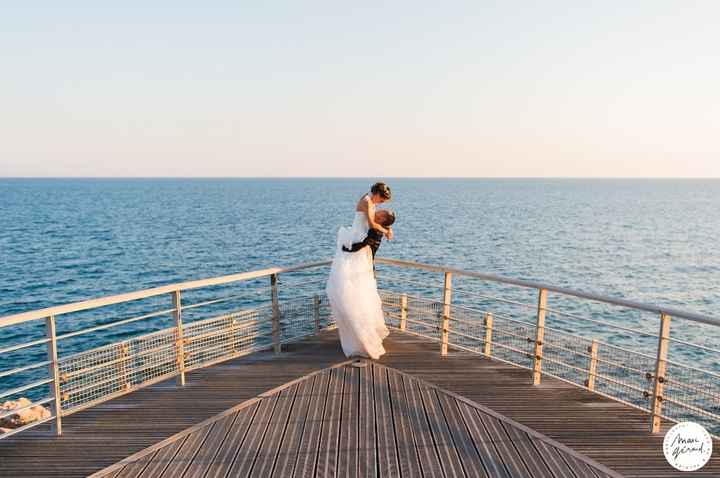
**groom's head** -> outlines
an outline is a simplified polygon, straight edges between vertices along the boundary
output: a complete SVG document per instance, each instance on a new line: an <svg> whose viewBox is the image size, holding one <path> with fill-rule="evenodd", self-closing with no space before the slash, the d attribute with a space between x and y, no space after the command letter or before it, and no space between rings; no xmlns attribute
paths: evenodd
<svg viewBox="0 0 720 478"><path fill-rule="evenodd" d="M384 227L388 227L392 226L395 221L396 217L394 212L390 210L382 209L377 209L375 215L375 221Z"/></svg>

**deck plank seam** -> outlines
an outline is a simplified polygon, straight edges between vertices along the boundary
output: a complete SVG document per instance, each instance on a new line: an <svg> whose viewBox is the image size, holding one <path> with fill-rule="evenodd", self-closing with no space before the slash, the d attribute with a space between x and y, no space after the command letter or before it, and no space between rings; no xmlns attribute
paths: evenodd
<svg viewBox="0 0 720 478"><path fill-rule="evenodd" d="M441 390L443 392L466 404L515 427L527 433L532 437L540 440L573 456L598 469L612 478L624 478L615 471L587 457L581 455L576 451L557 441L532 429L481 404L461 395L441 387L423 379L398 369L393 368L397 373L408 376L429 387ZM380 366L387 367L387 366L380 364Z"/></svg>
<svg viewBox="0 0 720 478"><path fill-rule="evenodd" d="M456 451L460 448L451 429L451 424L447 417L446 411L445 411L441 400L437 390L433 391L437 400L439 410L448 429L448 434L451 440ZM463 459L458 455L458 460L461 466L464 476L472 478L469 473Z"/></svg>
<svg viewBox="0 0 720 478"><path fill-rule="evenodd" d="M399 427L401 431L403 446L399 446L400 439L398 437L398 456L400 475L409 477L418 476L412 474L415 467L422 476L418 455L412 428L409 424L409 416L406 396L403 384L403 378L395 373L390 379L390 390L394 391L393 412L397 411ZM403 472L403 462L408 469Z"/></svg>
<svg viewBox="0 0 720 478"><path fill-rule="evenodd" d="M477 445L474 438L469 425L467 422L465 417L461 410L457 400L453 400L453 404L456 408L458 413L459 419L461 423L465 428L471 440L471 442L480 460L481 465L487 477L493 478L487 464L483 458L483 455Z"/></svg>
<svg viewBox="0 0 720 478"><path fill-rule="evenodd" d="M215 459L224 445L225 442L235 424L238 419L240 413L239 411L232 415L227 427L216 449L212 454L209 460L209 463L213 463ZM206 475L209 469L209 465L202 474L203 478ZM213 423L213 426L217 426L217 422Z"/></svg>
<svg viewBox="0 0 720 478"><path fill-rule="evenodd" d="M272 397L265 397L264 400L272 400L271 410L269 412L267 421L262 428L262 434L258 442L256 450L255 450L246 476L252 476L252 472L255 466L268 430L272 424L272 420L275 415L280 397L280 394L285 393L286 389L282 389L279 393ZM229 471L225 478L232 478ZM243 466L243 462L238 466ZM232 475L236 477L240 475Z"/></svg>
<svg viewBox="0 0 720 478"><path fill-rule="evenodd" d="M198 454L207 440L214 427L216 426L216 422L214 422L208 426L202 439L196 449L189 458L187 463L179 476L184 477L187 472ZM174 476L170 478L175 478Z"/></svg>
<svg viewBox="0 0 720 478"><path fill-rule="evenodd" d="M295 466L297 465L298 455L302 442L302 438L305 432L305 427L307 423L307 418L310 411L310 406L308 405L301 411L300 411L302 423L299 427L299 435L295 435L291 437L293 449L290 450L294 456L288 455L285 459L290 467L289 474L288 476L293 476L295 472ZM310 386L305 385L305 391L309 396L308 401L312 397L318 382L316 375L311 378ZM273 471L273 476L276 472L277 468L277 460L275 460L275 467ZM283 438L283 443L285 439Z"/></svg>
<svg viewBox="0 0 720 478"><path fill-rule="evenodd" d="M423 391L421 387L422 385L419 381L415 381L414 385L418 392L418 394L429 433L432 440L437 459L442 473L445 478L450 478L444 466L436 436L434 428L431 423Z"/></svg>
<svg viewBox="0 0 720 478"><path fill-rule="evenodd" d="M395 407L392 393L393 389L391 385L389 373L385 373L385 384L388 394L388 403L393 432L393 441L395 449L395 460L398 473L402 478L402 467L400 463L400 450L398 436L398 431L397 418L395 415Z"/></svg>
<svg viewBox="0 0 720 478"><path fill-rule="evenodd" d="M519 448L515 442L510 434L509 428L509 424L504 422L500 422L501 426L510 440L510 442L517 451L524 463L526 467L530 472L531 468L528 462L526 457L521 453ZM530 436L526 434L529 445L534 450L535 450L542 463L550 474L553 474L551 470L545 460L545 459L534 444L533 441L534 441ZM518 434L522 432L517 429Z"/></svg>
<svg viewBox="0 0 720 478"><path fill-rule="evenodd" d="M345 377L348 373L347 366L341 368L343 370L342 374L340 390L340 401L338 415L338 429L335 447L335 465L334 476L337 477L338 473L340 452L341 434L343 422L342 420L343 416L342 412L345 399L345 387L346 381Z"/></svg>
<svg viewBox="0 0 720 478"><path fill-rule="evenodd" d="M300 393L300 386L298 386L293 393L292 402L290 403L287 415L279 441L280 446L277 447L270 470L269 476L272 476L275 472L280 451L282 447L281 446L284 442L287 431L298 394Z"/></svg>
<svg viewBox="0 0 720 478"><path fill-rule="evenodd" d="M247 426L245 428L242 433L242 437L239 441L237 449L233 455L233 457L228 466L228 470L231 469L237 456L237 455L244 444L246 439L253 424L260 408L259 405L262 399L261 399L256 402L257 405L253 408L252 416L248 420ZM211 469L208 469L205 475L206 476L210 473ZM227 476L227 472L223 475L223 476ZM217 451L220 452L221 448Z"/></svg>
<svg viewBox="0 0 720 478"><path fill-rule="evenodd" d="M223 447L224 447L225 443L233 428L237 422L241 412L236 412L227 428L227 430L220 442L217 448L208 463L213 463ZM205 477L209 471L209 465L202 476Z"/></svg>
<svg viewBox="0 0 720 478"><path fill-rule="evenodd" d="M506 455L501 447L500 443L492 439L493 436L497 437L497 435L490 427L488 420L493 418L484 417L482 412L480 410L476 410L481 426L485 429L487 436L490 437L491 446L493 446L496 452L501 459L504 466L509 476L515 476L515 471L522 471L524 470L515 470L516 467L509 463L504 459ZM530 473L526 466L524 471Z"/></svg>
<svg viewBox="0 0 720 478"><path fill-rule="evenodd" d="M415 426L410 427L411 434L417 457L418 463L419 468L424 478L429 470L423 470L423 460L421 459L418 446L419 446L419 439L416 435ZM402 392L405 397L406 404L409 408L410 400L407 389L408 385L404 382L407 380L407 377L399 376L402 386ZM408 421L412 423L412 417L408 415Z"/></svg>
<svg viewBox="0 0 720 478"><path fill-rule="evenodd" d="M172 456L167 459L167 463L165 463L165 466L161 469L159 474L148 478L155 478L155 476L161 476L170 465L179 452L182 447L187 440L189 435L185 435L180 441L176 448L172 454ZM146 471L148 470L149 466L144 468L143 472L138 476L142 478ZM149 461L149 465L155 462L154 460ZM159 456L160 452L159 450L158 454ZM173 446L172 444L168 446Z"/></svg>
<svg viewBox="0 0 720 478"><path fill-rule="evenodd" d="M327 404L331 382L330 377L328 377L327 386L325 387L323 404L322 408L322 412L320 415L320 422L318 425L318 434L316 442L314 445L316 449L315 453L314 462L312 467L311 476L317 476L319 460L320 450L320 444L322 440L322 423L324 422L327 409Z"/></svg>

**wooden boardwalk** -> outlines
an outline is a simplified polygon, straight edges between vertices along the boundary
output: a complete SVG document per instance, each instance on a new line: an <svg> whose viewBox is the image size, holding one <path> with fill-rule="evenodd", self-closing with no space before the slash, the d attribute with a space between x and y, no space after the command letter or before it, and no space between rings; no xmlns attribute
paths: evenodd
<svg viewBox="0 0 720 478"><path fill-rule="evenodd" d="M548 478L575 477L602 478L620 476L562 446L486 409L390 368L375 363L361 369L347 364L325 370L250 401L97 474L93 478L184 477L188 478L249 476L268 477L487 477L500 478L525 477Z"/></svg>
<svg viewBox="0 0 720 478"><path fill-rule="evenodd" d="M378 362L389 368L399 370L406 401L391 400L400 385L396 378L387 380L388 401L362 400L358 371L357 416L344 415L343 403L354 408L353 398L345 398L346 375L357 373L343 369L342 393L326 395L331 404L309 398L307 407L301 404L323 379L320 374L245 404L245 413L237 408L205 430L205 435L177 440L163 451L171 455L180 448L196 450L190 470L211 459L223 463L224 455L207 457L228 440L245 440L238 457L254 453L253 458L232 461L247 466L268 462L264 454L278 452L274 467L279 470L287 470L293 453L298 449L293 469L310 469L311 457L299 456L309 440L317 439L317 449L335 451L336 455L351 456L350 461L333 460L330 453L314 464L322 470L337 470L336 476L347 476L347 466L368 468L368 454L391 452L393 442L397 458L388 459L409 476L410 466L429 466L435 452L442 467L453 465L447 456L472 456L473 448L485 471L487 456L479 453L480 435L499 423L510 439L484 444L499 457L505 455L509 466L521 466L508 458L549 444L536 436L525 438L526 430L492 415L496 411L628 477L692 476L720 476L720 460L717 453L700 473L678 473L667 464L662 453L662 436L647 433L648 415L557 380L545 378L540 386L532 386L529 371L467 353L453 351L441 358L438 343L395 331L386 341L387 354ZM326 332L290 346L279 356L266 351L189 373L187 386L178 388L172 380L144 389L66 418L63 437L55 437L41 427L0 442L0 476L17 477L31 476L78 477L93 474L162 441L207 420L274 388L344 361L335 332ZM357 418L358 444L363 433L372 433L367 416L396 416L405 426L398 430L396 421L380 421L375 451L355 445L353 435L341 433L337 423L354 427ZM522 467L545 466L549 473L548 456L570 461L559 447L547 456L541 462L523 458ZM287 416L287 423L296 422L305 410L303 434L296 429L271 424L273 416ZM171 472L191 466L191 461L169 462L169 456L153 454L158 467L165 461ZM429 417L427 405L446 421L423 422L408 410L421 410ZM407 375L442 387L441 392L420 384L408 395L406 384L412 382ZM331 413L320 420L308 420L306 416L317 417L319 407ZM148 463L143 476L155 476L159 471ZM265 434L243 433L252 427L264 426ZM408 442L411 435L415 449L397 445ZM459 424L461 419L465 428L450 429L449 423ZM466 439L455 447L456 432ZM460 395L481 405L477 407L456 396ZM282 441L283 449L258 444L276 444ZM483 423L471 431L469 423ZM504 436L494 427L493 437ZM327 382L330 387L334 375L329 373ZM470 409L479 417L464 414ZM574 472L569 477L588 476ZM230 431L222 437L225 424ZM372 381L373 393L378 382ZM350 380L349 391L356 383Z"/></svg>

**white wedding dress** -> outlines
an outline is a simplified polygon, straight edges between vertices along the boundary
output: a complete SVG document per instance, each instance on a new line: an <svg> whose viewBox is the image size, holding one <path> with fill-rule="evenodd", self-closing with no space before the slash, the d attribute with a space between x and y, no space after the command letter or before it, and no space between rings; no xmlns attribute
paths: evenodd
<svg viewBox="0 0 720 478"><path fill-rule="evenodd" d="M326 288L332 312L336 321L344 354L349 357L366 357L377 359L386 352L382 343L389 333L384 321L381 300L379 296L373 270L372 256L368 247L354 253L342 252L342 246L350 247L352 243L360 242L366 237L369 228L366 213L356 212L352 228L342 227L338 230L336 251Z"/></svg>

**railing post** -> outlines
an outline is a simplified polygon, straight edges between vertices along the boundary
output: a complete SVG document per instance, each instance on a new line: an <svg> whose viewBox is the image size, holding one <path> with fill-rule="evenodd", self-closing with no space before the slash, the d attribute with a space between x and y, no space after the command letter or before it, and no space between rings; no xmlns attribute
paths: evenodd
<svg viewBox="0 0 720 478"><path fill-rule="evenodd" d="M588 373L588 377L586 381L586 384L588 391L594 391L595 387L595 380L597 372L598 352L598 342L595 340L593 340L590 347L588 347L588 351L590 354L590 361Z"/></svg>
<svg viewBox="0 0 720 478"><path fill-rule="evenodd" d="M484 320L485 331L484 352L484 356L490 357L492 352L492 337L493 321L493 317L492 313L486 313Z"/></svg>
<svg viewBox="0 0 720 478"><path fill-rule="evenodd" d="M236 329L236 325L237 321L235 317L231 317L228 324L229 332L229 336L228 338L229 342L229 346L231 353L235 353L237 350L235 339Z"/></svg>
<svg viewBox="0 0 720 478"><path fill-rule="evenodd" d="M400 319L399 328L401 331L405 331L407 326L407 319L408 307L407 294L402 294L400 298Z"/></svg>
<svg viewBox="0 0 720 478"><path fill-rule="evenodd" d="M667 363L667 359L670 331L670 323L671 317L665 314L661 314L661 318L658 343L657 357L655 366L654 383L654 389L652 397L651 410L652 414L651 421L651 433L657 433L660 429L661 423L662 403L664 399L664 387Z"/></svg>
<svg viewBox="0 0 720 478"><path fill-rule="evenodd" d="M320 303L321 303L319 295L315 295L313 299L314 308L313 311L314 316L315 332L317 333L319 332L321 328L320 319Z"/></svg>
<svg viewBox="0 0 720 478"><path fill-rule="evenodd" d="M450 324L449 325L450 317L451 291L452 289L452 273L446 271L444 277L443 300L442 326L441 333L441 355L447 355Z"/></svg>
<svg viewBox="0 0 720 478"><path fill-rule="evenodd" d="M281 351L280 334L280 313L278 295L278 274L271 274L271 289L272 311L272 339L274 352L278 355Z"/></svg>
<svg viewBox="0 0 720 478"><path fill-rule="evenodd" d="M539 291L536 330L536 337L534 350L533 379L533 384L536 385L540 384L541 380L542 370L543 348L545 321L547 301L547 289L540 289Z"/></svg>
<svg viewBox="0 0 720 478"><path fill-rule="evenodd" d="M47 353L49 363L49 373L52 378L51 391L53 402L52 406L55 419L52 425L52 429L58 436L62 434L62 407L60 389L60 378L58 361L57 340L55 317L50 316L46 318L46 336L48 340Z"/></svg>
<svg viewBox="0 0 720 478"><path fill-rule="evenodd" d="M185 377L185 362L184 339L182 316L181 293L179 289L171 293L172 296L176 326L176 357L179 373L177 381L179 385L184 386L186 382Z"/></svg>
<svg viewBox="0 0 720 478"><path fill-rule="evenodd" d="M126 343L120 343L117 348L118 350L118 373L120 381L120 385L123 390L127 390L130 386L128 379L127 372L127 365L126 361L128 354L128 347Z"/></svg>

